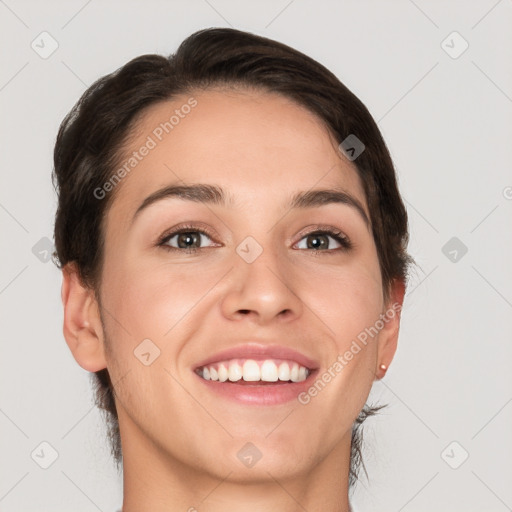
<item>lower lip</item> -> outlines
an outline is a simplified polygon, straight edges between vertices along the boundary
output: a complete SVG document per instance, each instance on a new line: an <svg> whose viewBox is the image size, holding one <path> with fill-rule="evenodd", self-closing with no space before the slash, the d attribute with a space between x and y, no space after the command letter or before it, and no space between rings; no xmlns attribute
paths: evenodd
<svg viewBox="0 0 512 512"><path fill-rule="evenodd" d="M277 405L289 402L293 400L297 400L299 394L306 391L310 386L318 370L313 370L303 382L292 382L277 384L240 384L208 380L204 379L194 372L197 378L201 381L213 392L226 398L242 404L257 405Z"/></svg>

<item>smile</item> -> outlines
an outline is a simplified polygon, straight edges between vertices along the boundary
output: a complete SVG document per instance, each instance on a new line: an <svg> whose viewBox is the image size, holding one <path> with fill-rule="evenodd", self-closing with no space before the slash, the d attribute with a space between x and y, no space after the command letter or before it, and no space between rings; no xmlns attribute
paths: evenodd
<svg viewBox="0 0 512 512"><path fill-rule="evenodd" d="M235 359L210 364L197 368L194 373L208 391L221 398L240 405L263 406L275 406L298 400L298 396L311 386L319 370L305 367L293 361L273 359L249 359L245 360Z"/></svg>
<svg viewBox="0 0 512 512"><path fill-rule="evenodd" d="M203 379L222 382L237 382L241 381L246 382L301 382L307 379L310 373L309 369L293 361L273 359L258 360L252 359L232 359L200 367L196 371Z"/></svg>

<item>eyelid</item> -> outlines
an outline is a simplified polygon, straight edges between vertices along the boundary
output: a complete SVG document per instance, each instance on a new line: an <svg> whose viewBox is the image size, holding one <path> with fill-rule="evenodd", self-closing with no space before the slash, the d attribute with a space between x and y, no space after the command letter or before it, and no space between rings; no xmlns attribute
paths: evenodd
<svg viewBox="0 0 512 512"><path fill-rule="evenodd" d="M305 227L297 236L298 239L296 243L306 236L320 232L327 232L327 234L332 233L344 239L348 244L352 245L350 237L342 230L331 225L323 224L316 224Z"/></svg>
<svg viewBox="0 0 512 512"><path fill-rule="evenodd" d="M333 231L338 232L346 236L342 230L333 226L329 224L312 224L305 227L301 230L297 236L302 237L308 234L313 233L319 231Z"/></svg>
<svg viewBox="0 0 512 512"><path fill-rule="evenodd" d="M174 236L183 232L199 232L206 235L215 242L215 239L218 235L212 231L206 224L200 223L189 223L179 224L172 227L167 230L158 238L157 245L164 245L168 240Z"/></svg>

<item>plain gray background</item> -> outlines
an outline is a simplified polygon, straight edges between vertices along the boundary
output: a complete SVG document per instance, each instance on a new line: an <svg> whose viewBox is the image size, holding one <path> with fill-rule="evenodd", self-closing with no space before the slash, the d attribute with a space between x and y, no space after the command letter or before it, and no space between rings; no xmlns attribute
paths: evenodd
<svg viewBox="0 0 512 512"><path fill-rule="evenodd" d="M366 104L382 131L396 165L401 190L410 215L411 251L419 266L414 273L406 296L398 352L384 380L375 384L369 401L391 405L365 424L365 459L370 480L359 483L352 501L359 512L512 511L512 319L512 221L512 1L345 1L293 0L238 2L231 0L158 1L44 1L0 0L0 44L1 165L0 214L3 246L0 285L2 336L0 415L0 511L115 511L122 503L122 483L111 462L101 417L93 406L89 375L72 357L62 335L61 274L47 257L51 246L56 199L50 179L54 140L61 120L93 81L142 53L171 54L185 37L202 28L231 26L282 41L325 64Z"/></svg>

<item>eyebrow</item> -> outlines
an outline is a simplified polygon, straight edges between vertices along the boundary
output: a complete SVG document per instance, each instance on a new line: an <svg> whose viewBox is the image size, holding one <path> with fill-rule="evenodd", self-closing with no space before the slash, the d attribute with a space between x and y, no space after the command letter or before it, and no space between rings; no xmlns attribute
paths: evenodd
<svg viewBox="0 0 512 512"><path fill-rule="evenodd" d="M159 201L172 197L195 202L225 206L233 206L235 203L233 196L225 192L221 187L208 184L194 184L190 185L170 185L157 190L144 199L133 215L131 222L133 224L142 211L146 209L151 205ZM299 192L293 195L287 205L287 209L303 209L338 203L347 205L353 208L363 219L367 227L370 227L370 222L362 205L357 199L344 190L338 189L314 189L307 191Z"/></svg>

